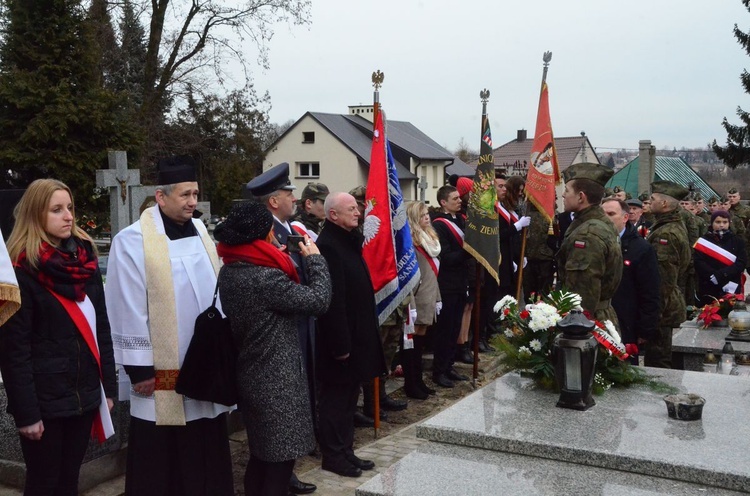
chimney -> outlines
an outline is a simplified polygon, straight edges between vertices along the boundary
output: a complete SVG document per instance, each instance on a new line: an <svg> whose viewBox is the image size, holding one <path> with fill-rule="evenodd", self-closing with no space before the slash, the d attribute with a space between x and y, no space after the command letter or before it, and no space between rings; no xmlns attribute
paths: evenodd
<svg viewBox="0 0 750 496"><path fill-rule="evenodd" d="M638 182L638 193L639 195L644 192L650 192L650 184L654 181L655 169L655 147L651 145L651 140L639 140L639 159Z"/></svg>
<svg viewBox="0 0 750 496"><path fill-rule="evenodd" d="M358 115L371 122L375 121L374 120L374 106L370 104L371 105L362 105L348 106L349 111L349 115Z"/></svg>
<svg viewBox="0 0 750 496"><path fill-rule="evenodd" d="M527 138L527 131L524 129L520 130L517 130L517 142L522 142L526 140Z"/></svg>

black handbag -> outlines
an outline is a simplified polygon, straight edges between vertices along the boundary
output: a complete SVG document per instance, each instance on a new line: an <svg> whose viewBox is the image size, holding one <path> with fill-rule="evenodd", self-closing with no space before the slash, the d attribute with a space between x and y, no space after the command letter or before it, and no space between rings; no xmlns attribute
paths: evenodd
<svg viewBox="0 0 750 496"><path fill-rule="evenodd" d="M196 317L194 333L186 353L175 387L175 392L197 400L208 401L229 406L236 404L238 400L236 373L236 361L237 351L233 341L229 319L223 317L220 311L215 307L218 293L218 281L211 306Z"/></svg>

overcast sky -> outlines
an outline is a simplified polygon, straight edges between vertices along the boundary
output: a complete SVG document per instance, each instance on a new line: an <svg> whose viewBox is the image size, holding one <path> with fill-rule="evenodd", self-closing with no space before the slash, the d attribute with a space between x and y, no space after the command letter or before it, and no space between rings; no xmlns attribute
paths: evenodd
<svg viewBox="0 0 750 496"><path fill-rule="evenodd" d="M621 148L637 148L639 139L649 139L658 147L703 147L715 138L722 144L726 136L720 124L724 115L736 123L735 110L738 104L750 111L750 99L742 90L739 76L750 60L732 35L733 24L750 31L750 15L739 0L499 0L380 0L312 0L312 23L309 27L278 25L270 47L270 70L253 74L257 91L269 91L272 101L271 120L279 124L300 118L306 111L346 113L348 105L372 103L371 73L378 68L386 74L380 97L389 119L409 121L449 150L454 150L462 138L474 149L479 149L481 105L478 92L485 87L492 92L488 107L495 147L515 138L517 128L534 133L544 51L554 52L547 79L550 90L550 108L555 136L575 136L584 130L599 153Z"/></svg>

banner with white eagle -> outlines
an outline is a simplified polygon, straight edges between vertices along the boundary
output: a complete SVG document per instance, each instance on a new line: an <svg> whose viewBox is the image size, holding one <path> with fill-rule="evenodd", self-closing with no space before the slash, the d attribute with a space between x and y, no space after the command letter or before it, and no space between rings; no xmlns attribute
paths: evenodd
<svg viewBox="0 0 750 496"><path fill-rule="evenodd" d="M381 325L407 296L419 281L420 277L416 254L412 241L405 208L393 157L385 131L384 115L381 111L376 113L368 180L366 188L363 257L369 269L375 293L379 323Z"/></svg>

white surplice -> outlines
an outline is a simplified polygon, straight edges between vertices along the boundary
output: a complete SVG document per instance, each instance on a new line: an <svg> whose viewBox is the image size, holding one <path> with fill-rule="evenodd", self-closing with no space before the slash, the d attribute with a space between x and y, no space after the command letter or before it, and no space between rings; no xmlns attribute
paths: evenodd
<svg viewBox="0 0 750 496"><path fill-rule="evenodd" d="M153 351L149 326L143 239L140 220L123 230L114 237L109 256L105 292L114 348L115 360L118 365L153 366ZM168 242L172 279L174 286L178 332L179 361L181 366L193 335L196 316L210 306L217 279L214 268L199 235ZM128 378L120 368L121 400L131 400L131 415L142 420L155 421L154 397L145 397L136 393L127 381L123 388L123 380ZM213 418L234 408L214 403L195 400L184 397L185 420L189 421L201 418ZM155 207L153 217L158 233L164 233L163 219ZM198 232L205 234L205 228L200 221L192 220ZM123 399L123 389L127 394Z"/></svg>

